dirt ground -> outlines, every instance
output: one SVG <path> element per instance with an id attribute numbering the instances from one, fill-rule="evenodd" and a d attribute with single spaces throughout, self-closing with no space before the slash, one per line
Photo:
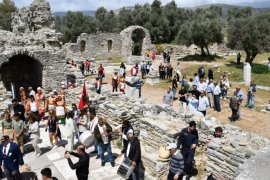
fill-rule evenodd
<path id="1" fill-rule="evenodd" d="M 244 107 L 245 100 L 241 108 L 241 118 L 239 121 L 232 123 L 230 122 L 229 118 L 231 115 L 231 111 L 229 107 L 229 99 L 225 100 L 221 100 L 221 104 L 222 112 L 218 113 L 209 108 L 207 112 L 208 115 L 215 117 L 223 123 L 226 124 L 233 124 L 243 129 L 244 131 L 256 133 L 270 138 L 270 113 L 266 113 L 257 111 L 253 111 Z M 163 95 L 166 91 L 166 88 L 159 88 L 147 85 L 145 85 L 142 90 L 142 96 L 146 98 L 146 102 L 156 104 L 160 104 L 162 101 Z M 265 95 L 261 97 L 258 95 L 255 100 L 255 106 L 260 106 L 259 110 L 262 109 L 264 105 L 268 100 L 265 99 L 266 96 L 270 100 L 270 92 L 264 92 Z M 216 62 L 212 63 L 208 62 L 195 62 L 181 62 L 182 69 L 188 68 L 190 64 L 194 65 L 195 64 L 201 65 L 212 64 L 222 64 L 222 62 Z M 173 105 L 175 109 L 178 109 L 179 107 L 178 101 L 176 100 Z M 161 61 L 157 61 L 153 64 L 156 70 Z M 231 87 L 231 94 L 235 88 L 236 84 Z M 176 67 L 177 62 L 172 62 L 173 67 Z M 263 90 L 258 90 L 259 92 Z M 170 83 L 167 85 L 170 86 Z"/>
<path id="2" fill-rule="evenodd" d="M 263 96 L 258 95 L 255 99 L 255 104 L 257 110 L 253 111 L 244 107 L 245 100 L 241 108 L 241 118 L 239 121 L 232 123 L 230 122 L 229 118 L 231 115 L 231 111 L 229 107 L 229 99 L 225 100 L 221 100 L 221 104 L 222 112 L 218 113 L 209 108 L 207 112 L 208 115 L 215 117 L 223 123 L 226 124 L 233 124 L 243 129 L 244 131 L 256 133 L 270 138 L 270 114 L 258 111 L 263 108 L 263 107 L 270 97 L 270 92 L 262 91 Z M 145 99 L 147 103 L 158 104 L 162 104 L 163 95 L 166 91 L 165 87 L 152 86 L 145 84 L 142 89 L 142 95 Z M 196 64 L 201 65 L 218 64 L 220 65 L 225 62 L 197 62 L 191 61 L 193 62 L 181 62 L 182 69 L 187 69 L 192 63 L 192 65 Z M 159 60 L 156 60 L 153 65 L 154 65 L 154 69 L 158 69 L 159 64 L 163 61 Z M 103 82 L 108 86 L 110 83 L 110 76 L 106 76 Z M 178 100 L 173 102 L 173 106 L 177 111 L 179 108 Z M 231 95 L 235 88 L 237 84 L 233 84 L 230 90 L 229 95 Z M 172 61 L 172 65 L 175 69 L 177 63 L 176 61 Z M 171 83 L 166 83 L 170 86 L 171 86 Z M 245 92 L 244 88 L 243 90 L 244 94 Z M 261 90 L 258 90 L 258 94 Z"/>

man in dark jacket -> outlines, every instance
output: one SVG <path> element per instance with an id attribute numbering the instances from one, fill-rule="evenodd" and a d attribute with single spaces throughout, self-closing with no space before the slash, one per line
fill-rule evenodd
<path id="1" fill-rule="evenodd" d="M 132 161 L 132 165 L 134 168 L 133 172 L 132 173 L 129 178 L 129 180 L 139 180 L 140 178 L 140 171 L 141 155 L 141 151 L 140 144 L 139 140 L 135 137 L 134 136 L 133 132 L 131 133 L 127 133 L 128 143 L 128 145 L 120 152 L 125 155 L 125 157 L 130 159 Z"/>
<path id="2" fill-rule="evenodd" d="M 17 99 L 13 99 L 12 102 L 13 106 L 14 114 L 17 113 L 20 115 L 20 119 L 24 121 L 25 121 L 25 115 L 24 117 L 25 111 L 25 109 L 23 105 L 19 104 Z"/>
<path id="3" fill-rule="evenodd" d="M 179 150 L 180 148 L 184 159 L 184 171 L 187 175 L 187 178 L 191 176 L 192 170 L 192 164 L 194 160 L 195 151 L 196 145 L 197 147 L 199 137 L 198 136 L 198 132 L 196 129 L 196 124 L 193 120 L 189 123 L 189 127 L 182 129 L 178 138 L 178 142 L 177 146 Z"/>
<path id="4" fill-rule="evenodd" d="M 1 139 L 2 143 L 0 146 L 0 159 L 1 165 L 3 161 L 3 165 L 4 173 L 7 178 L 7 179 L 11 179 L 15 178 L 17 180 L 22 180 L 22 177 L 19 171 L 19 166 L 24 164 L 23 157 L 23 156 L 18 145 L 14 143 L 9 141 L 9 136 L 5 135 L 3 135 Z"/>
<path id="5" fill-rule="evenodd" d="M 208 80 L 212 79 L 213 81 L 214 77 L 212 68 L 209 68 L 208 73 Z"/>
<path id="6" fill-rule="evenodd" d="M 71 152 L 66 152 L 64 156 L 68 161 L 69 165 L 72 170 L 76 169 L 76 175 L 78 179 L 79 180 L 87 180 L 88 178 L 89 170 L 89 166 L 90 160 L 89 156 L 85 151 L 85 147 L 82 145 L 81 145 L 77 147 L 77 153 Z M 70 158 L 70 155 L 72 155 L 79 158 L 79 160 L 78 162 L 74 164 Z"/>
<path id="7" fill-rule="evenodd" d="M 111 148 L 111 144 L 110 143 L 112 139 L 111 135 L 113 134 L 112 132 L 112 128 L 108 123 L 104 122 L 103 118 L 99 117 L 98 122 L 98 123 L 95 127 L 94 132 L 94 136 L 98 144 L 98 153 L 101 159 L 101 165 L 104 166 L 105 166 L 106 160 L 104 154 L 106 152 L 108 153 L 109 159 L 112 166 L 113 168 L 115 165 L 114 160 Z"/>
<path id="8" fill-rule="evenodd" d="M 199 79 L 204 78 L 205 74 L 205 72 L 203 66 L 200 66 L 200 68 L 198 70 Z"/>

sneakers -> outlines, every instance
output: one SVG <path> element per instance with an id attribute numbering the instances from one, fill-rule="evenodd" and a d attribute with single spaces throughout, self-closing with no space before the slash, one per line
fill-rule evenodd
<path id="1" fill-rule="evenodd" d="M 105 162 L 103 162 L 102 161 L 101 166 L 105 166 Z"/>
<path id="2" fill-rule="evenodd" d="M 36 155 L 37 157 L 41 156 L 41 153 L 37 153 Z"/>
<path id="3" fill-rule="evenodd" d="M 114 167 L 115 165 L 115 163 L 113 162 L 111 162 L 111 166 Z"/>

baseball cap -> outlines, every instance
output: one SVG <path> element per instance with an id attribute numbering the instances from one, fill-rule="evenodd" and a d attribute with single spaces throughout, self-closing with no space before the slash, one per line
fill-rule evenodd
<path id="1" fill-rule="evenodd" d="M 172 149 L 177 148 L 177 147 L 176 143 L 170 143 L 167 147 L 167 149 Z"/>

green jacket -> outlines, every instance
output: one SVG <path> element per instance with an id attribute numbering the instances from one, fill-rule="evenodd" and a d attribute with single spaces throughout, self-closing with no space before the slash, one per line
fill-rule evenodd
<path id="1" fill-rule="evenodd" d="M 104 143 L 102 137 L 100 133 L 98 124 L 97 124 L 94 130 L 94 136 L 97 141 L 99 145 L 103 145 Z M 105 123 L 107 133 L 108 133 L 112 132 L 112 128 L 108 123 L 104 122 L 104 125 Z M 108 138 L 108 142 L 110 143 L 112 139 L 111 135 L 109 135 Z"/>

